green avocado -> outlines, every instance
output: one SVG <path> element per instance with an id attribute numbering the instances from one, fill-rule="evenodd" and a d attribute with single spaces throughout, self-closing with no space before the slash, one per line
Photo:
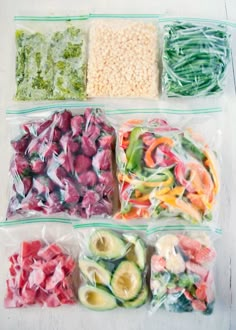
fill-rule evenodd
<path id="1" fill-rule="evenodd" d="M 95 287 L 88 285 L 80 287 L 78 294 L 81 303 L 86 307 L 93 310 L 100 311 L 111 310 L 117 307 L 117 305 L 115 297 L 106 290 L 100 287 Z"/>
<path id="2" fill-rule="evenodd" d="M 108 286 L 110 284 L 111 278 L 111 273 L 104 267 L 100 264 L 93 260 L 89 259 L 80 259 L 79 262 L 79 266 L 80 270 L 84 276 L 88 279 L 90 283 L 95 284 L 100 284 Z"/>
<path id="3" fill-rule="evenodd" d="M 130 301 L 125 301 L 123 304 L 124 307 L 127 308 L 136 308 L 140 307 L 146 303 L 148 298 L 148 289 L 147 285 L 144 285 L 141 291 L 138 296 L 134 299 Z"/>

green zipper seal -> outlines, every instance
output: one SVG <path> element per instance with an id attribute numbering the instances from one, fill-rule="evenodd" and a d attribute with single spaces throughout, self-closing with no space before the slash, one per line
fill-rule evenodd
<path id="1" fill-rule="evenodd" d="M 81 15 L 79 16 L 16 16 L 14 17 L 14 21 L 52 21 L 77 21 L 88 20 L 89 16 L 90 15 Z"/>
<path id="2" fill-rule="evenodd" d="M 97 223 L 91 222 L 89 223 L 81 223 L 75 224 L 73 225 L 74 229 L 87 228 L 107 228 L 121 230 L 127 230 L 134 231 L 138 230 L 145 231 L 147 230 L 147 225 L 141 225 L 131 226 L 122 224 L 104 223 Z"/>
<path id="3" fill-rule="evenodd" d="M 72 224 L 73 219 L 72 220 L 60 218 L 32 218 L 30 219 L 17 220 L 0 222 L 0 227 L 7 227 L 20 225 L 38 223 L 59 223 Z"/>
<path id="4" fill-rule="evenodd" d="M 26 109 L 14 110 L 7 109 L 6 112 L 7 115 L 16 115 L 32 113 L 46 110 L 50 109 L 61 108 L 69 108 L 86 108 L 90 107 L 92 108 L 97 107 L 101 107 L 104 105 L 100 104 L 91 104 L 87 103 L 71 104 L 66 104 L 62 103 L 64 104 L 57 104 L 40 106 Z"/>
<path id="5" fill-rule="evenodd" d="M 158 14 L 111 14 L 101 14 L 91 13 L 90 15 L 89 13 L 89 18 L 127 18 L 158 18 L 162 15 Z"/>
<path id="6" fill-rule="evenodd" d="M 165 226 L 157 226 L 153 228 L 148 229 L 147 231 L 147 235 L 150 235 L 157 232 L 172 231 L 199 231 L 214 232 L 217 234 L 221 235 L 222 234 L 222 230 L 218 228 L 211 228 L 207 226 L 197 226 L 191 225 L 193 226 L 179 225 L 169 225 Z"/>
<path id="7" fill-rule="evenodd" d="M 186 110 L 178 109 L 158 108 L 149 108 L 135 109 L 137 108 L 125 109 L 107 110 L 105 111 L 107 115 L 129 114 L 139 113 L 146 114 L 153 114 L 157 113 L 172 114 L 178 114 L 191 115 L 202 114 L 215 113 L 222 112 L 222 108 L 218 107 L 214 108 L 206 108 L 200 109 Z"/>
<path id="8" fill-rule="evenodd" d="M 221 20 L 204 18 L 190 17 L 160 17 L 159 20 L 159 22 L 170 22 L 183 21 L 205 23 L 209 23 L 216 24 L 225 25 L 233 27 L 236 27 L 236 22 L 231 21 L 227 20 Z"/>

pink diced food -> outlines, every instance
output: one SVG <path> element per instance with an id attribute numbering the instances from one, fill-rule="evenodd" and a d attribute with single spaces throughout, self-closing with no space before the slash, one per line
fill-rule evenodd
<path id="1" fill-rule="evenodd" d="M 46 245 L 38 239 L 34 241 L 22 241 L 19 253 L 14 253 L 8 258 L 10 262 L 9 273 L 9 277 L 6 281 L 7 290 L 4 301 L 4 306 L 7 308 L 11 308 L 24 307 L 35 304 L 39 304 L 49 307 L 56 307 L 65 304 L 74 304 L 76 301 L 76 297 L 74 291 L 74 286 L 72 282 L 73 274 L 76 267 L 76 263 L 73 257 L 65 252 L 62 248 L 55 243 L 48 245 Z"/>
<path id="2" fill-rule="evenodd" d="M 7 215 L 7 219 L 14 219 L 36 215 L 67 214 L 72 217 L 79 217 L 88 218 L 94 215 L 112 215 L 113 204 L 114 179 L 112 169 L 112 163 L 115 137 L 114 128 L 107 123 L 104 113 L 100 109 L 86 108 L 83 114 L 74 115 L 68 110 L 53 113 L 50 118 L 42 119 L 26 122 L 20 126 L 22 135 L 12 140 L 11 143 L 14 153 L 11 161 L 10 170 L 13 182 Z M 91 191 L 96 198 L 92 204 Z"/>

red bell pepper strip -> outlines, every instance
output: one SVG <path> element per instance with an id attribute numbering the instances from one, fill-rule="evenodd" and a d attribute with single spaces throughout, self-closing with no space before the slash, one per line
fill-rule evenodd
<path id="1" fill-rule="evenodd" d="M 153 152 L 157 147 L 158 146 L 162 144 L 166 144 L 170 146 L 171 146 L 175 143 L 174 142 L 171 138 L 165 137 L 161 137 L 156 139 L 155 140 L 149 147 L 145 154 L 144 160 L 147 166 L 151 168 L 154 168 L 157 164 L 154 162 L 152 154 Z"/>

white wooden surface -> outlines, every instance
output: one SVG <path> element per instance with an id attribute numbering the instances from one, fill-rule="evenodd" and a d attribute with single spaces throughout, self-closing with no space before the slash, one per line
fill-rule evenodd
<path id="1" fill-rule="evenodd" d="M 230 182 L 225 192 L 222 205 L 223 210 L 221 222 L 224 233 L 222 239 L 217 242 L 218 258 L 216 268 L 217 301 L 214 314 L 208 317 L 197 314 L 171 314 L 160 312 L 150 318 L 145 309 L 125 311 L 121 309 L 110 312 L 98 313 L 82 310 L 77 306 L 73 307 L 53 309 L 49 310 L 34 308 L 15 310 L 5 310 L 0 302 L 0 330 L 65 330 L 69 329 L 90 330 L 97 329 L 108 330 L 112 329 L 133 330 L 171 329 L 178 330 L 197 330 L 201 329 L 216 330 L 236 329 L 236 223 L 234 217 L 236 209 L 236 175 L 229 177 L 232 164 L 234 173 L 236 173 L 236 108 L 235 87 L 233 74 L 230 75 L 229 82 L 231 87 L 228 88 L 224 102 L 228 126 L 226 131 L 228 144 L 224 149 L 224 160 L 223 177 Z M 189 0 L 121 0 L 117 1 L 99 0 L 39 0 L 0 0 L 0 150 L 1 154 L 0 161 L 0 217 L 3 213 L 3 207 L 6 203 L 6 166 L 5 162 L 6 156 L 6 149 L 4 145 L 6 138 L 4 111 L 6 106 L 9 102 L 7 98 L 10 81 L 10 76 L 13 71 L 12 48 L 14 26 L 12 20 L 14 15 L 40 14 L 44 15 L 53 14 L 69 14 L 74 15 L 87 12 L 108 13 L 158 13 L 177 16 L 205 17 L 236 20 L 236 0 L 199 0 L 190 2 Z M 0 299 L 2 301 L 5 290 L 5 283 L 0 265 Z M 233 49 L 236 70 L 236 37 L 233 37 Z M 0 251 L 0 264 L 2 264 L 3 256 Z M 229 212 L 230 203 L 232 206 Z"/>

